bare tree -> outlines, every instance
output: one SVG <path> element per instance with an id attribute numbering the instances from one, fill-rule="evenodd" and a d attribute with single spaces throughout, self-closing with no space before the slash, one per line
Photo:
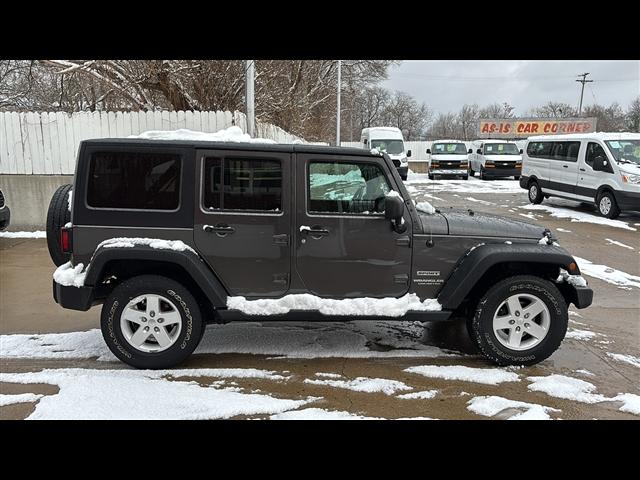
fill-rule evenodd
<path id="1" fill-rule="evenodd" d="M 626 113 L 626 130 L 633 132 L 640 132 L 640 95 L 633 100 L 628 109 Z"/>
<path id="2" fill-rule="evenodd" d="M 543 106 L 532 109 L 529 116 L 537 117 L 558 118 L 577 117 L 577 110 L 571 105 L 566 103 L 550 101 Z"/>
<path id="3" fill-rule="evenodd" d="M 590 105 L 582 109 L 585 117 L 593 117 L 597 118 L 597 130 L 607 132 L 617 132 L 625 130 L 625 113 L 617 102 L 613 102 L 610 106 L 606 107 L 601 105 Z"/>

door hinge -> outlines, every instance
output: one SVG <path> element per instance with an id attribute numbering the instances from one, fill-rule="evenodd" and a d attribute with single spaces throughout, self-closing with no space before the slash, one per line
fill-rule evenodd
<path id="1" fill-rule="evenodd" d="M 393 276 L 394 282 L 394 284 L 402 284 L 407 285 L 408 283 L 409 278 L 407 274 L 399 274 Z"/>
<path id="2" fill-rule="evenodd" d="M 396 244 L 399 246 L 410 246 L 411 244 L 411 238 L 408 236 L 404 236 L 397 239 L 396 240 Z"/>
<path id="3" fill-rule="evenodd" d="M 273 235 L 273 244 L 276 245 L 285 245 L 283 246 L 289 245 L 289 235 L 287 234 L 281 234 L 277 235 Z"/>

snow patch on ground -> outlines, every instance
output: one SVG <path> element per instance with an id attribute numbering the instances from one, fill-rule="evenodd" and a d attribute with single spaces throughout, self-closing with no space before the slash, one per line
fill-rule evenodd
<path id="1" fill-rule="evenodd" d="M 379 418 L 362 416 L 343 411 L 333 411 L 317 408 L 307 408 L 305 409 L 288 411 L 270 416 L 270 419 L 275 420 L 382 420 Z"/>
<path id="2" fill-rule="evenodd" d="M 427 377 L 438 378 L 449 380 L 458 380 L 493 385 L 497 385 L 504 382 L 515 382 L 520 381 L 519 376 L 517 373 L 496 368 L 485 369 L 462 366 L 414 366 L 404 370 L 405 372 L 414 373 Z"/>
<path id="3" fill-rule="evenodd" d="M 425 391 L 421 391 L 404 394 L 399 395 L 395 398 L 404 399 L 430 399 L 435 397 L 439 391 L 437 390 L 429 390 Z"/>
<path id="4" fill-rule="evenodd" d="M 131 135 L 127 138 L 136 138 L 154 140 L 176 140 L 199 141 L 230 142 L 253 143 L 278 143 L 273 140 L 261 138 L 253 138 L 248 134 L 244 133 L 240 127 L 236 126 L 232 126 L 228 128 L 220 130 L 214 133 L 210 133 L 185 129 L 181 129 L 169 131 L 152 130 L 143 132 L 138 135 Z"/>
<path id="5" fill-rule="evenodd" d="M 38 239 L 42 238 L 46 238 L 46 231 L 6 231 L 4 232 L 0 232 L 0 238 L 34 238 Z"/>
<path id="6" fill-rule="evenodd" d="M 292 310 L 317 311 L 326 315 L 355 316 L 380 316 L 397 317 L 405 315 L 409 311 L 438 311 L 442 308 L 436 299 L 427 299 L 422 303 L 416 294 L 412 293 L 399 298 L 368 298 L 368 297 L 338 300 L 321 298 L 310 294 L 291 294 L 278 299 L 268 299 L 248 300 L 243 296 L 227 297 L 227 307 L 232 310 L 237 310 L 249 315 L 273 315 L 286 314 Z"/>
<path id="7" fill-rule="evenodd" d="M 576 329 L 573 329 L 566 332 L 565 338 L 580 340 L 590 340 L 599 335 L 592 331 Z"/>
<path id="8" fill-rule="evenodd" d="M 626 393 L 615 396 L 610 400 L 615 401 L 623 402 L 623 405 L 618 409 L 621 411 L 631 413 L 636 415 L 640 415 L 640 396 L 633 394 Z"/>
<path id="9" fill-rule="evenodd" d="M 588 370 L 584 369 L 578 369 L 574 372 L 587 376 L 595 376 L 595 374 L 594 374 Z"/>
<path id="10" fill-rule="evenodd" d="M 495 205 L 495 203 L 486 201 L 484 200 L 476 199 L 472 197 L 466 197 L 465 199 L 472 202 L 480 203 L 480 204 L 489 206 L 491 205 Z"/>
<path id="11" fill-rule="evenodd" d="M 82 262 L 73 267 L 70 261 L 61 265 L 54 271 L 53 276 L 54 281 L 59 284 L 65 286 L 69 286 L 80 287 L 84 286 L 84 282 L 86 277 L 86 271 Z"/>
<path id="12" fill-rule="evenodd" d="M 445 191 L 447 192 L 500 194 L 505 193 L 520 193 L 526 196 L 526 191 L 519 186 L 519 182 L 514 180 L 500 180 L 484 181 L 471 177 L 467 180 L 456 180 L 452 179 L 442 180 L 428 180 L 428 174 L 421 174 L 410 172 L 407 179 L 404 183 L 415 188 L 419 191 L 424 190 L 433 193 Z"/>
<path id="13" fill-rule="evenodd" d="M 548 376 L 537 376 L 527 377 L 528 381 L 532 382 L 527 388 L 532 391 L 542 392 L 554 397 L 585 403 L 597 403 L 609 400 L 602 395 L 595 393 L 596 386 L 591 383 L 578 379 L 557 374 L 553 374 Z"/>
<path id="14" fill-rule="evenodd" d="M 359 392 L 374 393 L 384 393 L 387 395 L 393 395 L 398 391 L 403 391 L 410 390 L 413 388 L 400 381 L 378 378 L 358 377 L 351 380 L 312 379 L 305 379 L 304 383 L 316 385 L 320 385 L 346 389 Z"/>
<path id="15" fill-rule="evenodd" d="M 615 360 L 629 364 L 635 367 L 640 368 L 640 358 L 631 355 L 606 352 L 608 356 Z"/>
<path id="16" fill-rule="evenodd" d="M 467 402 L 467 409 L 482 416 L 493 417 L 505 411 L 516 410 L 518 413 L 507 417 L 508 420 L 551 420 L 549 412 L 560 412 L 561 410 L 541 405 L 511 400 L 497 396 L 480 396 L 473 398 Z"/>
<path id="17" fill-rule="evenodd" d="M 618 220 L 612 220 L 605 217 L 597 216 L 593 214 L 569 209 L 556 207 L 542 204 L 534 205 L 536 204 L 520 206 L 519 208 L 530 210 L 546 211 L 553 217 L 564 219 L 569 219 L 573 222 L 598 224 L 618 228 L 635 231 L 638 229 L 629 226 L 628 223 Z"/>
<path id="18" fill-rule="evenodd" d="M 149 248 L 178 251 L 187 251 L 196 254 L 195 250 L 194 250 L 183 242 L 179 240 L 168 240 L 149 238 L 141 238 L 119 237 L 105 240 L 98 245 L 97 249 L 101 248 L 131 248 L 137 245 L 149 246 Z"/>
<path id="19" fill-rule="evenodd" d="M 557 231 L 565 233 L 571 233 L 571 231 L 563 228 L 558 227 L 557 229 L 556 227 L 556 231 Z"/>
<path id="20" fill-rule="evenodd" d="M 22 373 L 0 373 L 0 381 L 25 384 L 43 383 L 57 385 L 60 389 L 59 394 L 43 396 L 37 404 L 35 410 L 27 419 L 202 419 L 227 418 L 239 415 L 272 414 L 298 408 L 318 399 L 312 398 L 296 400 L 274 398 L 268 395 L 239 393 L 236 388 L 220 388 L 200 385 L 194 381 L 168 380 L 166 376 L 192 378 L 218 376 L 223 378 L 243 376 L 243 369 L 202 369 L 180 370 L 96 370 L 71 368 Z M 271 372 L 264 371 L 257 378 L 270 378 Z M 248 376 L 261 371 L 249 369 Z"/>
<path id="21" fill-rule="evenodd" d="M 589 276 L 597 278 L 611 284 L 624 288 L 635 287 L 640 289 L 640 276 L 636 276 L 604 265 L 595 264 L 588 260 L 575 256 L 575 259 L 581 272 Z"/>
<path id="22" fill-rule="evenodd" d="M 612 239 L 606 238 L 604 239 L 610 244 L 622 247 L 630 250 L 634 250 L 634 248 L 621 242 Z"/>
<path id="23" fill-rule="evenodd" d="M 44 396 L 40 394 L 27 393 L 22 394 L 0 394 L 0 407 L 10 405 L 22 403 L 35 402 Z"/>

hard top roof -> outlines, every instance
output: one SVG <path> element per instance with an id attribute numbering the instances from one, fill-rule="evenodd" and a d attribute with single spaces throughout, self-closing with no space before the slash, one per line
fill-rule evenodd
<path id="1" fill-rule="evenodd" d="M 533 140 L 538 141 L 545 140 L 549 141 L 558 140 L 576 140 L 585 139 L 612 140 L 631 139 L 636 140 L 640 139 L 640 133 L 622 132 L 598 132 L 594 133 L 580 133 L 556 135 L 548 135 L 532 136 L 528 137 L 529 141 Z"/>

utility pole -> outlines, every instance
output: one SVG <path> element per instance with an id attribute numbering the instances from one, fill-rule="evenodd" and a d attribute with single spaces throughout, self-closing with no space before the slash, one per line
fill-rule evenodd
<path id="1" fill-rule="evenodd" d="M 254 90 L 255 74 L 255 64 L 254 60 L 245 60 L 245 103 L 248 133 L 251 137 L 255 137 L 255 113 L 254 96 L 255 88 Z"/>
<path id="2" fill-rule="evenodd" d="M 586 83 L 591 83 L 594 81 L 592 80 L 586 80 L 586 77 L 591 73 L 587 73 L 589 72 L 581 74 L 577 76 L 582 77 L 582 79 L 577 79 L 576 82 L 582 83 L 581 92 L 579 106 L 579 110 L 578 115 L 580 116 L 581 115 L 583 100 L 584 88 Z"/>
<path id="3" fill-rule="evenodd" d="M 340 146 L 340 134 L 341 112 L 341 60 L 337 60 L 337 102 L 336 125 L 336 146 Z"/>

